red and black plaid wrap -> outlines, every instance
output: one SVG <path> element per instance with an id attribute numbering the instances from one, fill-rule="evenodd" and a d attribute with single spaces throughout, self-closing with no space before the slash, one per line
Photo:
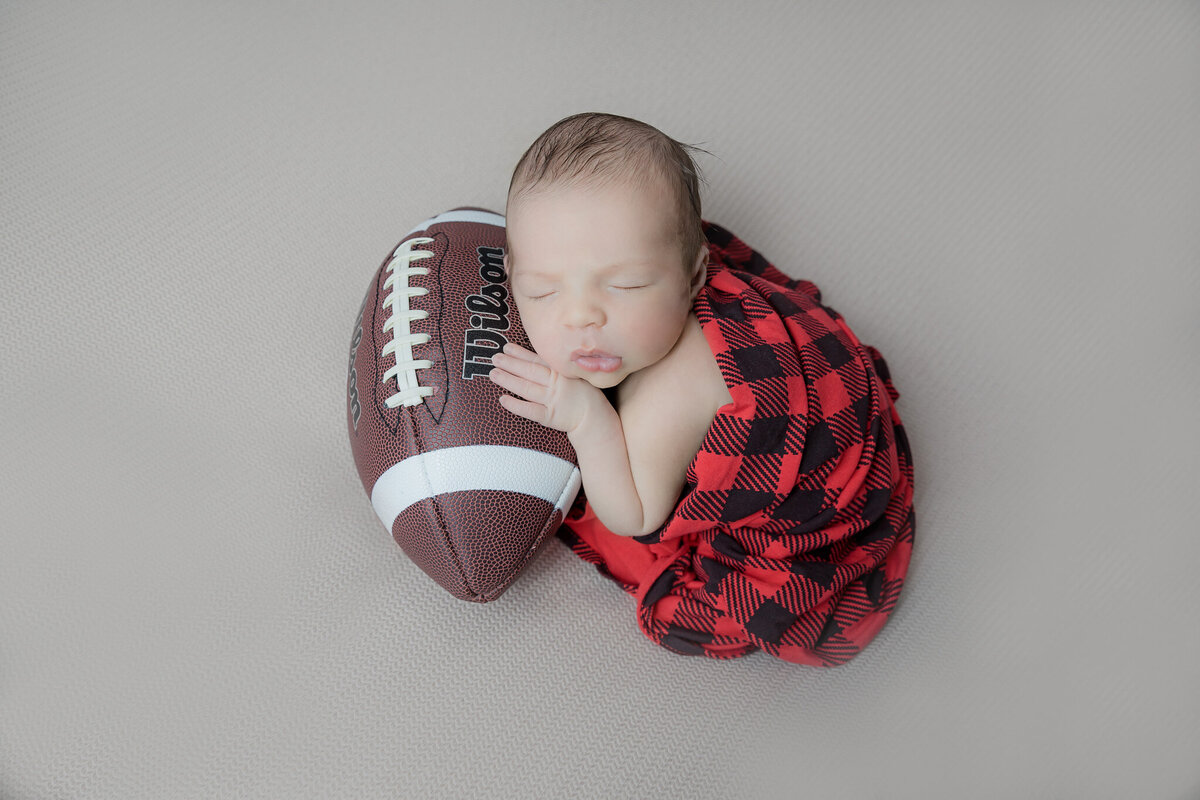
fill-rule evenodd
<path id="1" fill-rule="evenodd" d="M 652 641 L 677 653 L 729 659 L 761 649 L 788 662 L 833 667 L 851 659 L 871 641 L 895 608 L 910 559 L 914 536 L 913 465 L 909 444 L 893 402 L 899 398 L 881 353 L 859 341 L 837 312 L 821 303 L 819 289 L 810 281 L 789 278 L 727 230 L 705 221 L 704 228 L 711 254 L 708 278 L 693 307 L 734 400 L 718 413 L 689 469 L 680 502 L 660 530 L 638 538 L 612 534 L 597 520 L 582 494 L 558 535 L 579 555 L 636 597 L 638 625 Z"/>

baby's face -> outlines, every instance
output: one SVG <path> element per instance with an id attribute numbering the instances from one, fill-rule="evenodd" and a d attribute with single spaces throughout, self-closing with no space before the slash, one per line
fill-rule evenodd
<path id="1" fill-rule="evenodd" d="M 697 283 L 683 268 L 672 202 L 668 190 L 655 181 L 637 189 L 619 180 L 600 186 L 552 186 L 521 199 L 508 208 L 506 264 L 520 317 L 535 351 L 559 374 L 583 379 L 600 389 L 615 386 L 631 374 L 660 360 L 673 348 L 683 331 L 695 294 L 703 284 L 703 271 Z M 707 251 L 702 251 L 696 267 L 706 261 Z"/>

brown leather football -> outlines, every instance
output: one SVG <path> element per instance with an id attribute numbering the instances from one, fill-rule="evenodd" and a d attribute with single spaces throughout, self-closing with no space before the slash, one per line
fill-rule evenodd
<path id="1" fill-rule="evenodd" d="M 565 434 L 513 415 L 497 402 L 502 390 L 490 380 L 491 358 L 508 340 L 530 347 L 510 297 L 503 265 L 505 241 L 504 216 L 483 209 L 457 208 L 424 221 L 405 236 L 377 270 L 356 320 L 349 355 L 347 423 L 356 467 L 378 517 L 410 559 L 455 597 L 478 602 L 494 601 L 513 581 L 562 522 L 581 485 L 576 456 Z"/>

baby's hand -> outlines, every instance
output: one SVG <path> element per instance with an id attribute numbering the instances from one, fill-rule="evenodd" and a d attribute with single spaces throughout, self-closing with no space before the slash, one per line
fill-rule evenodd
<path id="1" fill-rule="evenodd" d="M 597 400 L 608 406 L 600 390 L 582 379 L 566 377 L 555 371 L 535 353 L 511 342 L 504 348 L 504 352 L 492 357 L 493 369 L 488 373 L 492 381 L 517 396 L 500 395 L 500 403 L 504 408 L 515 414 L 556 430 L 570 433 L 578 428 L 590 408 L 594 408 Z"/>

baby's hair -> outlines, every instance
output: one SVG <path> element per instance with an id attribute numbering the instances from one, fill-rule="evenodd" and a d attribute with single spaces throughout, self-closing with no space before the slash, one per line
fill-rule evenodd
<path id="1" fill-rule="evenodd" d="M 585 181 L 625 180 L 640 184 L 653 177 L 664 178 L 675 198 L 684 268 L 692 265 L 704 241 L 701 225 L 701 201 L 699 185 L 704 179 L 691 156 L 692 152 L 709 152 L 698 147 L 676 141 L 644 122 L 612 114 L 586 112 L 566 117 L 550 127 L 531 144 L 516 165 L 510 183 L 507 202 L 510 207 L 521 197 L 532 193 L 539 186 L 561 183 L 573 184 Z"/>

